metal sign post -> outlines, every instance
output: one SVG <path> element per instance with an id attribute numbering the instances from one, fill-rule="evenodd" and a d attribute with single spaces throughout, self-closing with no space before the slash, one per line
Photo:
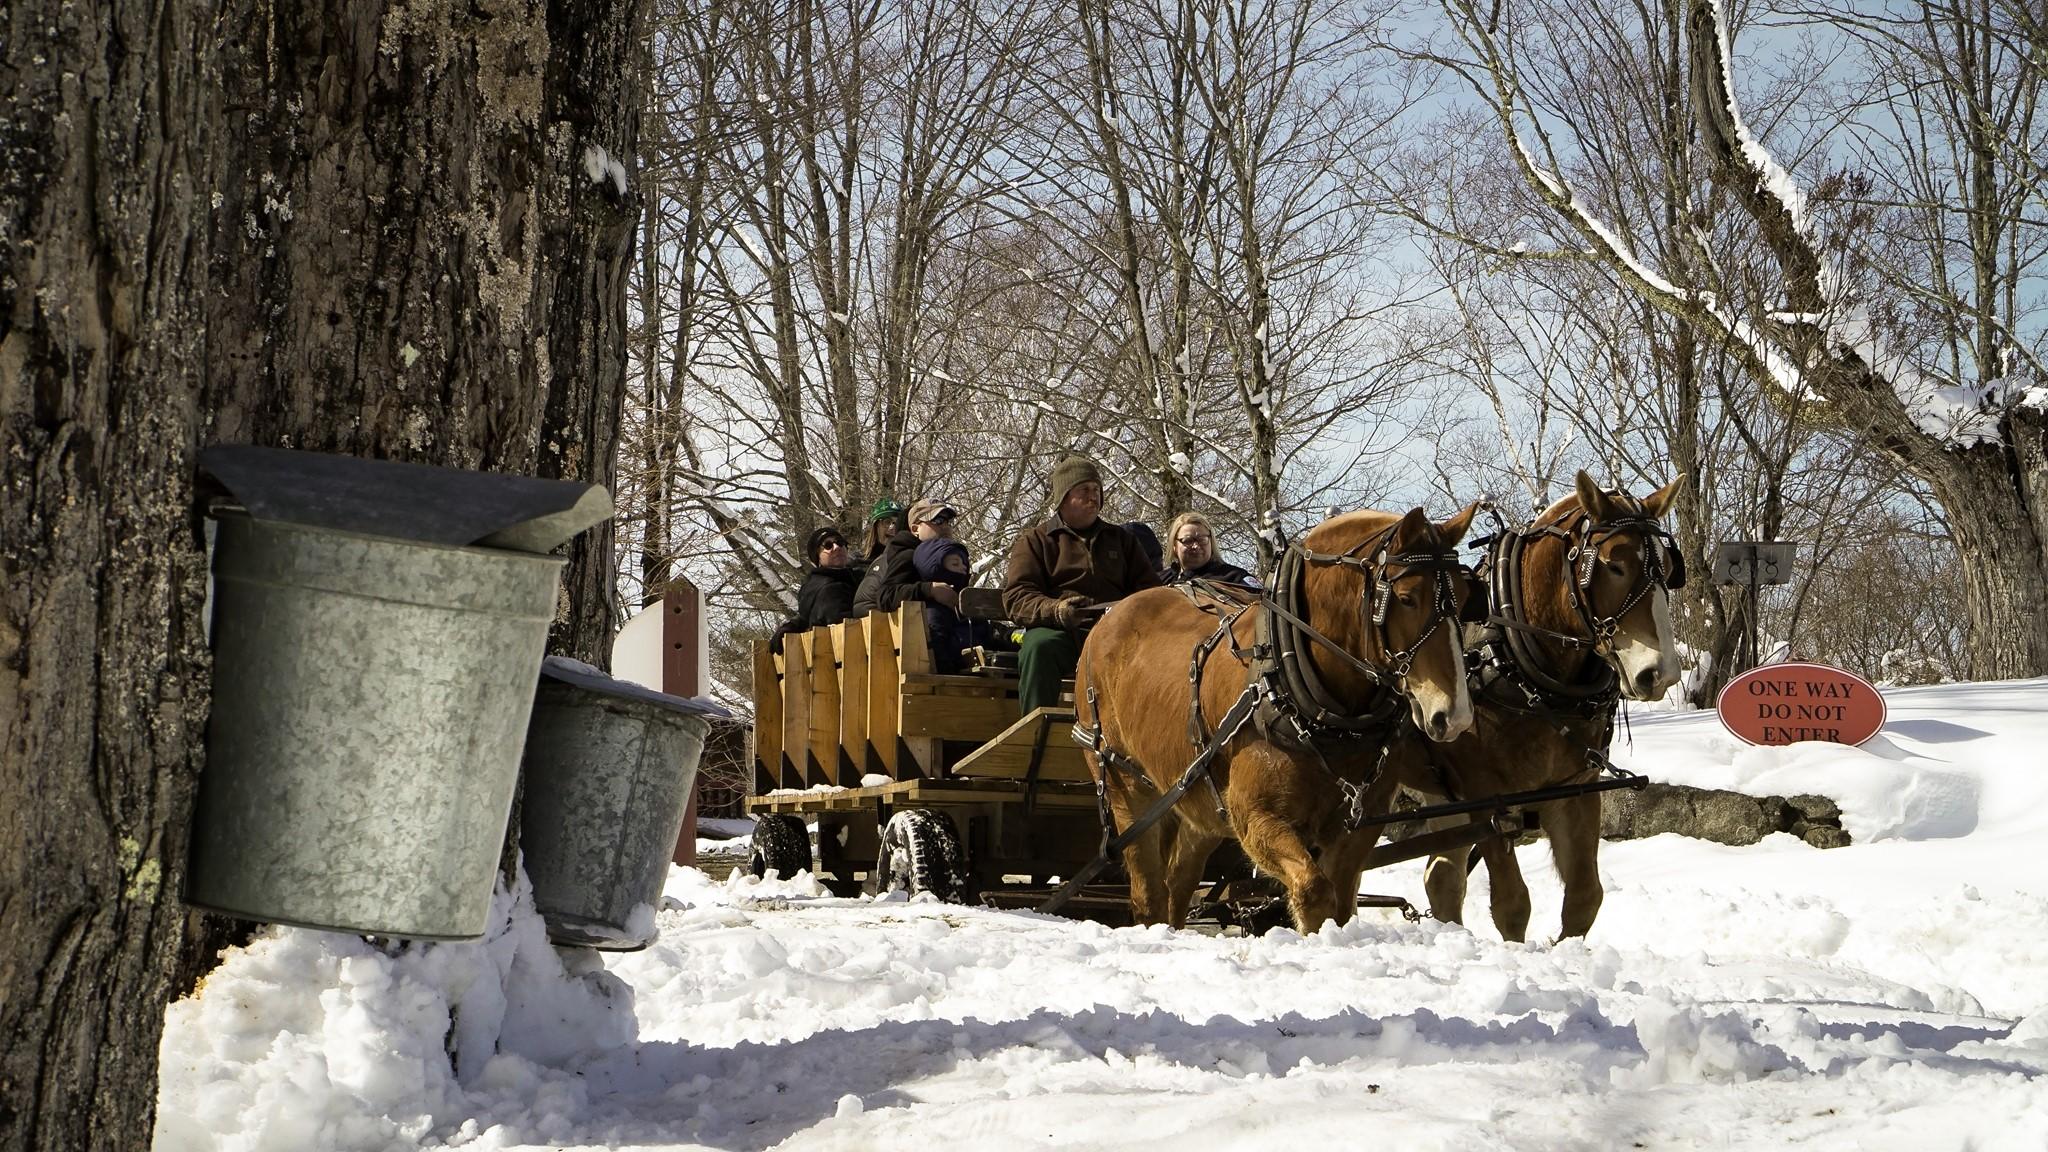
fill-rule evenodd
<path id="1" fill-rule="evenodd" d="M 1717 545 L 1713 566 L 1714 581 L 1721 586 L 1744 586 L 1746 590 L 1746 608 L 1748 623 L 1744 668 L 1755 667 L 1759 659 L 1759 587 L 1765 585 L 1784 585 L 1791 581 L 1799 541 L 1725 541 Z"/>

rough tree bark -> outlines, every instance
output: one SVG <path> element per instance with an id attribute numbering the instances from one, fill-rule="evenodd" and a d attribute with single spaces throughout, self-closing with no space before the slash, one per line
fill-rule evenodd
<path id="1" fill-rule="evenodd" d="M 152 1137 L 158 1036 L 181 940 L 184 851 L 211 675 L 201 625 L 205 565 L 190 494 L 202 386 L 207 209 L 219 137 L 218 71 L 205 49 L 215 14 L 207 3 L 70 4 L 57 0 L 15 2 L 0 35 L 0 496 L 0 1149 L 144 1149 Z"/>
<path id="2" fill-rule="evenodd" d="M 182 947 L 204 953 L 220 925 L 189 926 L 178 894 L 211 679 L 201 619 L 205 572 L 192 462 L 204 443 L 250 442 L 606 482 L 623 386 L 624 263 L 630 258 L 632 205 L 586 175 L 581 143 L 596 136 L 613 157 L 636 150 L 635 3 L 505 2 L 436 8 L 331 3 L 310 9 L 252 3 L 84 6 L 35 0 L 14 5 L 0 52 L 0 422 L 0 918 L 0 1149 L 146 1148 L 153 1134 L 157 1044 Z M 605 533 L 576 550 L 555 647 L 600 662 L 608 645 L 613 559 Z"/>

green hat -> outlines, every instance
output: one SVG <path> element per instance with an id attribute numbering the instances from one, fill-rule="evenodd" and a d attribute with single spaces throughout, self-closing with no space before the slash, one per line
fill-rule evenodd
<path id="1" fill-rule="evenodd" d="M 1054 468 L 1050 475 L 1051 503 L 1055 510 L 1061 505 L 1069 491 L 1074 487 L 1087 482 L 1101 483 L 1101 476 L 1095 463 L 1085 456 L 1075 455 L 1062 459 Z"/>
<path id="2" fill-rule="evenodd" d="M 868 524 L 872 524 L 890 516 L 901 516 L 907 513 L 907 507 L 890 497 L 885 496 L 877 500 L 872 506 L 867 519 Z"/>

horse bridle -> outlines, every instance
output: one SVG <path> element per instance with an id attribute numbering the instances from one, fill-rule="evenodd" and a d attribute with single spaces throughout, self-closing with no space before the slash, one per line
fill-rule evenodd
<path id="1" fill-rule="evenodd" d="M 1393 537 L 1400 526 L 1398 522 L 1342 554 L 1319 553 L 1295 544 L 1306 564 L 1349 567 L 1361 572 L 1360 617 L 1382 654 L 1382 663 L 1374 668 L 1374 679 L 1393 686 L 1402 696 L 1407 694 L 1406 680 L 1415 657 L 1444 624 L 1459 617 L 1454 581 L 1468 574 L 1454 550 L 1391 552 Z M 1433 600 L 1427 624 L 1415 641 L 1406 648 L 1395 651 L 1386 630 L 1395 581 L 1419 571 L 1434 571 Z M 1371 560 L 1361 559 L 1361 553 L 1372 551 Z M 1389 570 L 1397 565 L 1401 570 L 1397 575 Z"/>
<path id="2" fill-rule="evenodd" d="M 1547 535 L 1566 540 L 1567 598 L 1591 638 L 1594 652 L 1610 652 L 1622 619 L 1656 587 L 1674 591 L 1685 586 L 1684 558 L 1671 534 L 1654 518 L 1637 513 L 1597 521 L 1582 508 L 1568 530 L 1561 524 L 1540 525 L 1522 532 L 1524 539 Z M 1591 583 L 1598 563 L 1600 546 L 1614 536 L 1633 531 L 1640 535 L 1641 558 L 1638 576 L 1620 607 L 1606 616 L 1596 614 L 1591 603 Z"/>

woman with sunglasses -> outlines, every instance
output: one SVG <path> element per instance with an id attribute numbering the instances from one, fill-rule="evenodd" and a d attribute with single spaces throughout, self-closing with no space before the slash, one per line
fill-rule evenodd
<path id="1" fill-rule="evenodd" d="M 798 591 L 798 619 L 806 626 L 828 625 L 855 614 L 853 604 L 861 572 L 852 565 L 853 556 L 844 535 L 834 526 L 824 526 L 814 530 L 806 539 L 806 553 L 813 566 Z"/>

